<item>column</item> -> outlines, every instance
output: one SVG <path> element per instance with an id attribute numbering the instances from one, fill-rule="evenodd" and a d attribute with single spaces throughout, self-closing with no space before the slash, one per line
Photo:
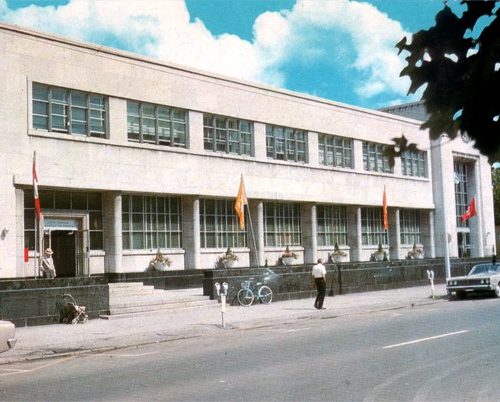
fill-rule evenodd
<path id="1" fill-rule="evenodd" d="M 248 237 L 250 252 L 250 266 L 259 266 L 261 267 L 265 265 L 264 252 L 264 222 L 263 201 L 249 201 L 251 225 L 247 225 L 248 231 Z M 253 233 L 251 232 L 253 227 Z"/>
<path id="2" fill-rule="evenodd" d="M 391 209 L 388 209 L 388 214 L 389 226 L 388 230 L 389 234 L 389 254 L 391 260 L 404 259 L 405 256 L 401 256 L 401 247 L 400 224 L 400 208 L 395 208 L 393 214 L 390 213 Z"/>
<path id="3" fill-rule="evenodd" d="M 302 218 L 302 239 L 304 250 L 304 263 L 308 264 L 312 264 L 316 263 L 317 259 L 317 212 L 316 205 L 308 203 L 310 204 L 302 204 L 301 212 Z"/>
<path id="4" fill-rule="evenodd" d="M 362 261 L 362 255 L 361 216 L 361 207 L 351 207 L 350 205 L 347 209 L 348 240 L 348 244 L 350 247 L 350 261 Z"/>
<path id="5" fill-rule="evenodd" d="M 104 194 L 104 206 L 103 211 L 104 215 L 103 219 L 105 228 L 104 247 L 106 252 L 105 261 L 105 272 L 114 273 L 118 273 L 123 272 L 122 261 L 123 248 L 122 245 L 122 197 L 121 193 L 115 192 L 108 192 Z"/>
<path id="6" fill-rule="evenodd" d="M 185 262 L 184 260 L 185 269 L 196 269 L 201 268 L 200 263 L 201 246 L 200 239 L 200 201 L 198 197 L 184 197 L 182 200 L 182 210 L 183 246 L 185 250 Z"/>
<path id="7" fill-rule="evenodd" d="M 420 225 L 422 242 L 424 249 L 426 259 L 427 258 L 435 258 L 435 250 L 434 217 L 434 211 L 420 211 L 420 218 L 421 227 Z"/>
<path id="8" fill-rule="evenodd" d="M 484 234 L 483 227 L 483 207 L 481 186 L 480 167 L 479 160 L 477 160 L 473 163 L 474 175 L 474 190 L 469 198 L 468 203 L 474 195 L 476 198 L 477 219 L 474 223 L 474 219 L 470 220 L 471 238 L 471 244 L 473 253 L 470 254 L 473 256 L 484 257 L 484 245 L 483 238 Z"/>

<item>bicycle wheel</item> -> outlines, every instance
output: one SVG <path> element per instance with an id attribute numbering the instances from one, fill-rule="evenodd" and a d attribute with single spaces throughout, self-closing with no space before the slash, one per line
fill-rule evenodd
<path id="1" fill-rule="evenodd" d="M 249 306 L 253 303 L 254 299 L 254 295 L 252 291 L 249 289 L 240 289 L 237 294 L 237 299 L 241 306 Z"/>
<path id="2" fill-rule="evenodd" d="M 267 304 L 271 303 L 273 295 L 271 288 L 265 285 L 264 285 L 259 288 L 258 295 L 258 297 L 261 303 L 266 304 Z"/>

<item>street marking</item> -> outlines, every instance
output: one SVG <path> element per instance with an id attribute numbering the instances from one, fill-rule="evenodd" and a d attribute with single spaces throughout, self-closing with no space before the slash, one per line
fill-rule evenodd
<path id="1" fill-rule="evenodd" d="M 4 373 L 0 374 L 0 378 L 2 376 L 6 376 L 10 375 L 27 373 L 39 371 L 40 370 L 51 366 L 65 362 L 74 358 L 73 356 L 69 356 L 71 357 L 56 360 L 46 364 L 40 365 L 30 369 L 3 369 L 2 367 L 2 370 L 11 370 L 11 372 Z"/>
<path id="2" fill-rule="evenodd" d="M 419 339 L 402 343 L 386 346 L 381 349 L 387 349 L 414 344 L 426 341 L 431 340 L 437 339 L 450 336 L 461 334 L 469 332 L 469 330 L 463 330 L 455 332 L 449 333 L 448 333 L 440 335 L 424 338 Z"/>

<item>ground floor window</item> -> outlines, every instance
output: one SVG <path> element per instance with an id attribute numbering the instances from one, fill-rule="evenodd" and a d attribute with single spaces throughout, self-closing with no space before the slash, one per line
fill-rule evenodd
<path id="1" fill-rule="evenodd" d="M 264 226 L 265 246 L 301 246 L 301 222 L 300 205 L 292 203 L 264 203 Z"/>
<path id="2" fill-rule="evenodd" d="M 89 226 L 90 250 L 103 250 L 102 201 L 102 194 L 98 192 L 76 192 L 45 190 L 40 190 L 39 195 L 42 213 L 47 212 L 59 212 L 68 211 L 84 213 L 89 215 Z M 33 190 L 24 190 L 24 217 L 25 239 L 25 247 L 31 250 L 35 250 L 35 220 L 34 199 Z"/>
<path id="3" fill-rule="evenodd" d="M 317 205 L 317 242 L 318 246 L 333 246 L 337 243 L 339 245 L 347 245 L 347 231 L 346 208 L 342 206 L 324 205 Z"/>
<path id="4" fill-rule="evenodd" d="M 201 248 L 208 248 L 247 247 L 247 241 L 246 230 L 239 230 L 239 223 L 236 215 L 234 211 L 234 200 L 200 199 L 200 236 Z"/>
<path id="5" fill-rule="evenodd" d="M 375 208 L 361 208 L 362 241 L 362 245 L 379 245 L 377 244 L 388 245 L 388 236 L 386 232 L 383 227 L 383 223 L 382 208 Z"/>
<path id="6" fill-rule="evenodd" d="M 123 248 L 136 250 L 145 249 L 172 248 L 181 248 L 182 229 L 181 220 L 181 203 L 180 198 L 172 197 L 164 197 L 133 195 L 124 195 L 122 198 L 122 234 Z"/>
<path id="7" fill-rule="evenodd" d="M 420 215 L 420 211 L 412 209 L 401 209 L 400 212 L 400 232 L 401 244 L 410 245 L 417 244 L 421 244 L 421 234 Z"/>

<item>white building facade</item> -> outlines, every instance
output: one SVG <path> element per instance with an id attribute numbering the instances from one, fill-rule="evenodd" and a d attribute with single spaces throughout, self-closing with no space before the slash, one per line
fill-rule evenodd
<path id="1" fill-rule="evenodd" d="M 367 261 L 381 243 L 391 259 L 404 259 L 415 243 L 423 247 L 427 257 L 444 256 L 445 221 L 451 256 L 484 256 L 494 252 L 495 238 L 491 173 L 487 159 L 463 140 L 431 142 L 427 132 L 419 130 L 420 121 L 383 112 L 363 109 L 301 94 L 201 72 L 118 51 L 0 23 L 0 64 L 1 68 L 0 125 L 0 279 L 37 276 L 35 249 L 52 247 L 60 276 L 75 276 L 119 272 L 142 272 L 158 249 L 172 260 L 171 270 L 213 268 L 216 260 L 229 246 L 239 257 L 239 266 L 274 265 L 287 246 L 298 256 L 296 263 L 311 263 L 321 257 L 326 259 L 337 243 L 351 261 Z M 249 204 L 246 229 L 240 231 L 233 206 L 242 175 Z M 383 150 L 403 134 L 419 151 L 402 153 L 391 167 Z M 37 227 L 33 198 L 32 164 L 34 152 L 44 227 Z M 478 214 L 462 225 L 458 217 L 475 196 Z M 390 229 L 383 229 L 382 196 L 385 188 Z"/>

